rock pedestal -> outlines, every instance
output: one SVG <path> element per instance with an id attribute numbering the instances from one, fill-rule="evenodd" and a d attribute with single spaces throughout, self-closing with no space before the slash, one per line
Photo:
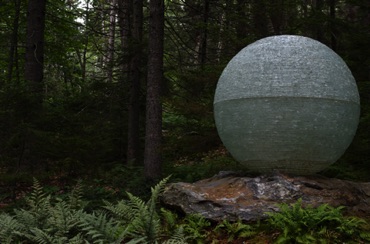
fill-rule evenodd
<path id="1" fill-rule="evenodd" d="M 240 219 L 244 221 L 254 221 L 261 220 L 267 217 L 266 212 L 279 211 L 277 204 L 282 203 L 294 203 L 301 197 L 303 204 L 318 206 L 326 203 L 334 207 L 345 206 L 348 214 L 366 217 L 370 217 L 370 183 L 361 183 L 318 176 L 289 176 L 276 173 L 272 175 L 263 175 L 255 178 L 238 176 L 234 173 L 222 172 L 211 178 L 192 183 L 174 183 L 167 186 L 162 196 L 162 200 L 166 205 L 180 210 L 187 214 L 193 214 L 198 213 L 208 219 L 216 221 L 225 220 L 234 221 Z"/>

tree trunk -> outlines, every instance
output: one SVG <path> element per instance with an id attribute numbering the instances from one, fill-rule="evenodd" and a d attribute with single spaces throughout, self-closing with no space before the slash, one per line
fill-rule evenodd
<path id="1" fill-rule="evenodd" d="M 78 60 L 81 70 L 81 77 L 82 83 L 85 83 L 86 79 L 86 73 L 87 57 L 87 53 L 90 39 L 89 38 L 89 32 L 87 28 L 86 27 L 87 24 L 90 20 L 90 1 L 88 0 L 85 3 L 84 19 L 85 27 L 84 25 L 85 30 L 84 30 L 81 42 L 83 47 L 81 52 L 78 47 L 75 49 Z"/>
<path id="2" fill-rule="evenodd" d="M 37 101 L 41 103 L 42 99 L 43 81 L 44 54 L 44 34 L 45 22 L 46 0 L 29 0 L 28 6 L 27 19 L 27 35 L 26 42 L 25 65 L 25 80 L 29 82 L 31 90 L 34 96 L 38 96 Z"/>
<path id="3" fill-rule="evenodd" d="M 118 22 L 120 29 L 121 46 L 123 50 L 124 56 L 127 57 L 128 55 L 128 45 L 129 37 L 131 36 L 130 29 L 130 19 L 132 0 L 118 0 Z M 125 74 L 127 74 L 128 70 L 127 69 L 127 64 L 124 69 Z M 128 63 L 127 58 L 126 58 L 124 63 L 126 64 Z"/>
<path id="4" fill-rule="evenodd" d="M 130 83 L 130 59 L 131 53 L 129 45 L 129 41 L 131 37 L 131 26 L 132 4 L 132 0 L 118 0 L 118 22 L 120 31 L 121 51 L 121 55 L 120 74 L 121 72 L 120 79 L 121 85 L 125 86 L 126 82 Z M 131 110 L 130 106 L 131 102 L 129 97 L 128 108 L 128 124 L 127 128 L 128 134 L 127 133 L 128 140 L 127 142 L 123 135 L 124 133 L 122 129 L 122 136 L 119 147 L 120 149 L 120 157 L 122 160 L 126 160 L 126 164 L 134 161 L 128 155 L 128 147 L 130 147 L 131 142 L 130 142 L 131 122 Z M 131 88 L 129 88 L 129 96 L 131 96 Z M 126 94 L 121 94 L 123 100 L 127 101 L 123 98 Z"/>
<path id="5" fill-rule="evenodd" d="M 10 83 L 13 77 L 13 73 L 14 65 L 17 69 L 17 65 L 15 65 L 16 58 L 17 54 L 18 36 L 19 22 L 20 11 L 21 1 L 19 0 L 15 0 L 14 3 L 15 10 L 15 14 L 13 22 L 13 27 L 11 39 L 9 55 L 8 71 L 7 76 L 7 81 Z"/>
<path id="6" fill-rule="evenodd" d="M 161 152 L 162 130 L 162 108 L 160 94 L 163 77 L 163 62 L 164 18 L 164 0 L 151 0 L 149 6 L 150 11 L 149 24 L 149 45 L 148 68 L 147 88 L 146 107 L 146 127 L 145 142 L 144 165 L 144 172 L 146 180 L 153 180 L 158 179 L 161 175 Z"/>
<path id="7" fill-rule="evenodd" d="M 127 162 L 132 162 L 139 163 L 140 139 L 140 86 L 141 74 L 140 70 L 141 66 L 142 46 L 143 18 L 143 0 L 134 0 L 133 5 L 133 23 L 132 32 L 133 54 L 131 58 L 130 67 L 130 91 L 128 127 L 128 137 L 127 158 Z"/>
<path id="8" fill-rule="evenodd" d="M 203 13 L 203 26 L 200 41 L 200 51 L 199 57 L 200 57 L 198 62 L 200 63 L 202 69 L 203 69 L 206 62 L 207 54 L 207 48 L 208 30 L 208 26 L 210 6 L 209 0 L 204 0 Z"/>
<path id="9" fill-rule="evenodd" d="M 238 19 L 236 23 L 236 36 L 238 39 L 242 39 L 246 37 L 247 35 L 247 22 L 248 18 L 247 16 L 248 14 L 246 10 L 246 4 L 249 2 L 246 0 L 237 0 L 236 8 L 236 12 L 238 16 Z"/>
<path id="10" fill-rule="evenodd" d="M 336 12 L 335 8 L 336 2 L 335 0 L 330 0 L 330 25 L 331 43 L 331 47 L 335 52 L 337 48 L 337 40 L 335 26 L 336 16 Z"/>
<path id="11" fill-rule="evenodd" d="M 268 14 L 270 17 L 272 27 L 275 35 L 279 35 L 282 34 L 282 30 L 284 29 L 285 15 L 286 10 L 285 8 L 284 1 L 282 0 L 278 0 L 280 1 L 274 1 L 273 3 L 269 3 L 268 8 Z"/>
<path id="12" fill-rule="evenodd" d="M 110 3 L 109 20 L 109 24 L 108 41 L 107 68 L 107 72 L 108 82 L 112 82 L 113 80 L 113 74 L 114 54 L 115 47 L 114 45 L 115 41 L 115 37 L 116 15 L 116 11 L 117 1 L 115 0 L 111 0 Z"/>
<path id="13" fill-rule="evenodd" d="M 316 23 L 315 30 L 316 28 L 316 39 L 321 42 L 323 42 L 324 36 L 324 34 L 322 26 L 322 16 L 323 0 L 316 0 L 316 6 L 315 10 L 317 14 L 317 17 L 320 18 L 321 22 L 320 23 Z"/>
<path id="14" fill-rule="evenodd" d="M 25 162 L 29 162 L 32 171 L 37 160 L 34 156 L 35 151 L 30 149 L 36 142 L 35 134 L 30 131 L 37 127 L 35 123 L 39 118 L 42 110 L 43 92 L 43 80 L 44 58 L 44 36 L 45 22 L 46 0 L 29 0 L 28 5 L 27 14 L 26 51 L 25 56 L 24 77 L 27 84 L 27 97 L 29 100 L 26 107 L 22 108 L 23 119 L 25 127 L 21 132 L 22 142 L 21 152 L 19 153 L 18 168 Z M 28 126 L 31 124 L 34 128 Z"/>
<path id="15" fill-rule="evenodd" d="M 252 10 L 252 15 L 254 27 L 254 31 L 256 34 L 258 38 L 263 38 L 269 35 L 268 20 L 266 4 L 266 2 L 262 0 L 255 0 L 253 1 Z"/>

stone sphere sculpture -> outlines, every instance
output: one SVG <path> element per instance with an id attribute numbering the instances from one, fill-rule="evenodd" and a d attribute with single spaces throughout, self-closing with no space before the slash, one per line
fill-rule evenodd
<path id="1" fill-rule="evenodd" d="M 214 99 L 214 113 L 216 125 L 221 140 L 234 158 L 255 172 L 266 173 L 276 170 L 290 174 L 306 175 L 318 172 L 326 168 L 340 158 L 352 141 L 356 131 L 359 120 L 360 108 L 360 100 L 356 83 L 349 69 L 341 58 L 333 51 L 322 43 L 306 37 L 290 35 L 282 35 L 264 38 L 249 45 L 243 49 L 229 62 L 219 79 Z"/>

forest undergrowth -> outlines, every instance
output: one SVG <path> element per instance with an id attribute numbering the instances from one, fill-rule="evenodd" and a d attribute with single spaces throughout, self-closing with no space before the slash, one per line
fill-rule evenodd
<path id="1" fill-rule="evenodd" d="M 279 206 L 282 211 L 271 215 L 268 219 L 254 223 L 234 222 L 212 222 L 198 215 L 186 216 L 163 207 L 159 200 L 160 193 L 167 182 L 192 182 L 212 176 L 223 170 L 240 171 L 247 172 L 245 168 L 231 158 L 225 148 L 221 147 L 206 153 L 180 158 L 173 163 L 164 165 L 164 174 L 171 175 L 152 187 L 145 180 L 142 173 L 143 167 L 112 164 L 109 168 L 105 167 L 75 179 L 73 174 L 40 174 L 38 180 L 26 174 L 10 179 L 2 178 L 1 207 L 0 233 L 1 243 L 39 243 L 82 243 L 87 240 L 91 243 L 251 243 L 306 243 L 310 242 L 329 243 L 342 243 L 346 240 L 350 243 L 365 243 L 370 241 L 370 229 L 369 220 L 343 215 L 343 207 L 335 208 L 325 205 L 315 208 L 303 208 L 299 200 L 291 206 L 284 204 Z M 361 181 L 362 174 L 358 175 L 356 171 L 348 172 L 348 165 L 339 162 L 321 174 L 329 176 Z M 32 227 L 27 232 L 24 223 Z M 149 216 L 143 216 L 138 213 L 146 212 Z M 6 185 L 16 180 L 16 184 Z M 138 222 L 130 224 L 133 219 Z"/>
<path id="2" fill-rule="evenodd" d="M 0 243 L 146 243 L 309 243 L 367 243 L 370 239 L 370 224 L 365 219 L 342 215 L 343 207 L 334 208 L 325 204 L 316 208 L 309 206 L 303 207 L 301 199 L 291 205 L 285 204 L 278 205 L 280 212 L 269 213 L 267 220 L 263 220 L 253 223 L 246 223 L 239 221 L 231 222 L 227 221 L 213 222 L 200 215 L 184 215 L 167 209 L 160 204 L 160 195 L 170 177 L 163 179 L 150 189 L 149 198 L 145 200 L 126 191 L 125 196 L 110 201 L 102 199 L 98 205 L 85 197 L 85 193 L 89 191 L 82 181 L 78 181 L 74 187 L 64 194 L 52 194 L 48 192 L 48 188 L 42 186 L 38 180 L 34 178 L 30 191 L 26 196 L 22 198 L 23 204 L 8 209 L 0 213 Z"/>

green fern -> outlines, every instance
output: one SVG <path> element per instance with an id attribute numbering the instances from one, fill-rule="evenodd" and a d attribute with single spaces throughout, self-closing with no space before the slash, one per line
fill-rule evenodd
<path id="1" fill-rule="evenodd" d="M 201 215 L 199 214 L 190 214 L 185 217 L 183 226 L 186 233 L 186 234 L 190 237 L 188 238 L 193 240 L 197 243 L 204 243 L 204 242 L 208 236 L 208 232 L 207 229 L 211 224 L 210 222 Z"/>
<path id="2" fill-rule="evenodd" d="M 105 204 L 104 208 L 111 214 L 113 218 L 115 218 L 118 222 L 119 220 L 122 225 L 126 225 L 130 223 L 135 217 L 136 213 L 132 211 L 131 205 L 130 207 L 125 200 L 122 200 L 117 203 L 118 204 L 113 204 L 107 201 L 103 201 Z"/>
<path id="3" fill-rule="evenodd" d="M 69 236 L 71 231 L 75 230 L 80 220 L 83 215 L 83 210 L 77 210 L 67 203 L 59 199 L 57 203 L 53 207 L 48 210 L 50 215 L 48 219 L 47 223 L 53 231 L 53 235 L 61 237 L 65 236 Z"/>
<path id="4" fill-rule="evenodd" d="M 67 239 L 66 237 L 56 237 L 49 234 L 47 230 L 42 230 L 37 228 L 33 228 L 31 229 L 30 230 L 30 234 L 26 234 L 24 235 L 29 241 L 40 244 L 54 244 L 52 243 L 60 244 L 64 243 L 68 240 Z"/>
<path id="5" fill-rule="evenodd" d="M 74 209 L 75 205 L 61 200 L 54 201 L 51 196 L 46 194 L 38 181 L 34 179 L 32 191 L 26 199 L 27 205 L 25 209 L 14 210 L 13 216 L 4 213 L 0 221 L 0 226 L 2 227 L 0 233 L 0 238 L 5 237 L 1 241 L 1 243 L 16 243 L 22 241 L 28 241 L 32 243 L 82 243 L 82 237 L 77 227 L 77 223 L 79 223 L 83 210 Z M 79 193 L 74 196 L 75 197 L 81 193 Z"/>
<path id="6" fill-rule="evenodd" d="M 366 224 L 366 221 L 355 217 L 345 217 L 342 213 L 343 207 L 339 207 L 335 208 L 325 204 L 315 208 L 311 206 L 303 207 L 301 199 L 291 206 L 287 204 L 279 204 L 280 212 L 274 213 L 267 213 L 270 217 L 267 221 L 272 228 L 281 232 L 276 241 L 278 243 L 322 243 L 331 242 L 336 243 L 336 240 L 356 240 L 360 241 L 366 240 L 366 235 L 362 229 L 362 225 Z"/>
<path id="7" fill-rule="evenodd" d="M 85 213 L 81 215 L 79 226 L 83 232 L 86 237 L 86 240 L 90 243 L 120 243 L 123 239 L 122 235 L 124 230 L 116 221 L 109 217 L 104 213 L 98 213 L 94 212 L 90 214 Z"/>
<path id="8" fill-rule="evenodd" d="M 145 236 L 148 243 L 153 243 L 158 237 L 159 239 L 159 234 L 161 229 L 160 220 L 159 216 L 155 209 L 150 203 L 146 204 L 140 199 L 136 197 L 131 194 L 128 194 L 129 200 L 130 200 L 129 205 L 131 205 L 133 211 L 136 217 L 130 223 L 128 228 L 130 233 L 134 236 Z"/>
<path id="9" fill-rule="evenodd" d="M 153 243 L 160 238 L 161 227 L 161 223 L 159 215 L 157 211 L 157 204 L 160 193 L 163 191 L 165 185 L 169 178 L 169 176 L 158 183 L 155 187 L 151 188 L 151 196 L 148 202 L 145 203 L 144 201 L 130 193 L 127 193 L 129 200 L 127 204 L 131 207 L 131 211 L 134 213 L 135 217 L 133 218 L 128 226 L 128 231 L 133 238 L 141 237 L 145 237 L 147 243 Z"/>
<path id="10" fill-rule="evenodd" d="M 79 179 L 77 183 L 75 186 L 72 190 L 70 194 L 68 196 L 68 203 L 70 208 L 77 209 L 81 209 L 86 207 L 87 203 L 88 202 L 84 202 L 82 198 L 83 196 L 83 187 L 81 179 L 80 181 Z"/>
<path id="11" fill-rule="evenodd" d="M 27 207 L 24 209 L 14 210 L 13 215 L 4 213 L 0 215 L 0 239 L 1 243 L 72 243 L 76 244 L 85 243 L 120 243 L 124 242 L 129 244 L 140 243 L 186 243 L 184 228 L 176 225 L 174 214 L 166 212 L 167 219 L 173 228 L 171 231 L 165 231 L 162 227 L 163 210 L 160 215 L 157 207 L 160 195 L 163 190 L 168 178 L 166 178 L 152 188 L 152 194 L 150 199 L 146 202 L 127 192 L 128 199 L 120 201 L 115 205 L 106 201 L 105 211 L 94 211 L 90 213 L 85 212 L 83 208 L 85 203 L 82 200 L 82 187 L 80 181 L 68 197 L 66 202 L 64 199 L 56 199 L 46 194 L 38 181 L 34 178 L 33 190 L 27 198 Z"/>
<path id="12" fill-rule="evenodd" d="M 181 235 L 182 231 L 174 229 L 172 234 L 169 234 L 166 229 L 163 229 L 161 217 L 157 208 L 160 194 L 162 193 L 165 185 L 169 179 L 169 176 L 159 182 L 157 185 L 151 188 L 151 198 L 146 202 L 130 193 L 127 193 L 128 199 L 120 201 L 115 205 L 105 201 L 106 206 L 104 207 L 109 213 L 114 218 L 123 226 L 126 226 L 124 233 L 126 237 L 130 239 L 132 243 L 155 243 L 159 241 L 162 243 L 166 241 L 178 241 L 186 244 L 184 235 Z"/>
<path id="13" fill-rule="evenodd" d="M 178 228 L 178 224 L 179 220 L 177 214 L 171 211 L 164 208 L 162 208 L 160 209 L 162 221 L 162 227 L 165 232 L 170 233 L 171 233 Z"/>
<path id="14" fill-rule="evenodd" d="M 43 190 L 43 188 L 39 182 L 35 177 L 33 180 L 33 183 L 32 190 L 29 196 L 25 198 L 27 204 L 30 209 L 37 212 L 46 208 L 50 207 L 50 196 L 46 194 Z"/>
<path id="15" fill-rule="evenodd" d="M 17 238 L 16 232 L 21 232 L 25 231 L 25 229 L 24 225 L 20 224 L 16 218 L 5 213 L 1 213 L 3 214 L 0 214 L 0 243 L 8 244 L 13 243 L 14 243 Z"/>
<path id="16" fill-rule="evenodd" d="M 230 242 L 236 239 L 240 238 L 244 238 L 251 237 L 257 234 L 256 233 L 256 232 L 251 225 L 244 224 L 241 220 L 236 221 L 238 222 L 230 223 L 229 221 L 225 220 L 224 221 L 217 225 L 215 229 L 213 230 L 216 232 L 220 231 L 225 232 L 225 233 L 228 237 L 228 241 Z"/>

